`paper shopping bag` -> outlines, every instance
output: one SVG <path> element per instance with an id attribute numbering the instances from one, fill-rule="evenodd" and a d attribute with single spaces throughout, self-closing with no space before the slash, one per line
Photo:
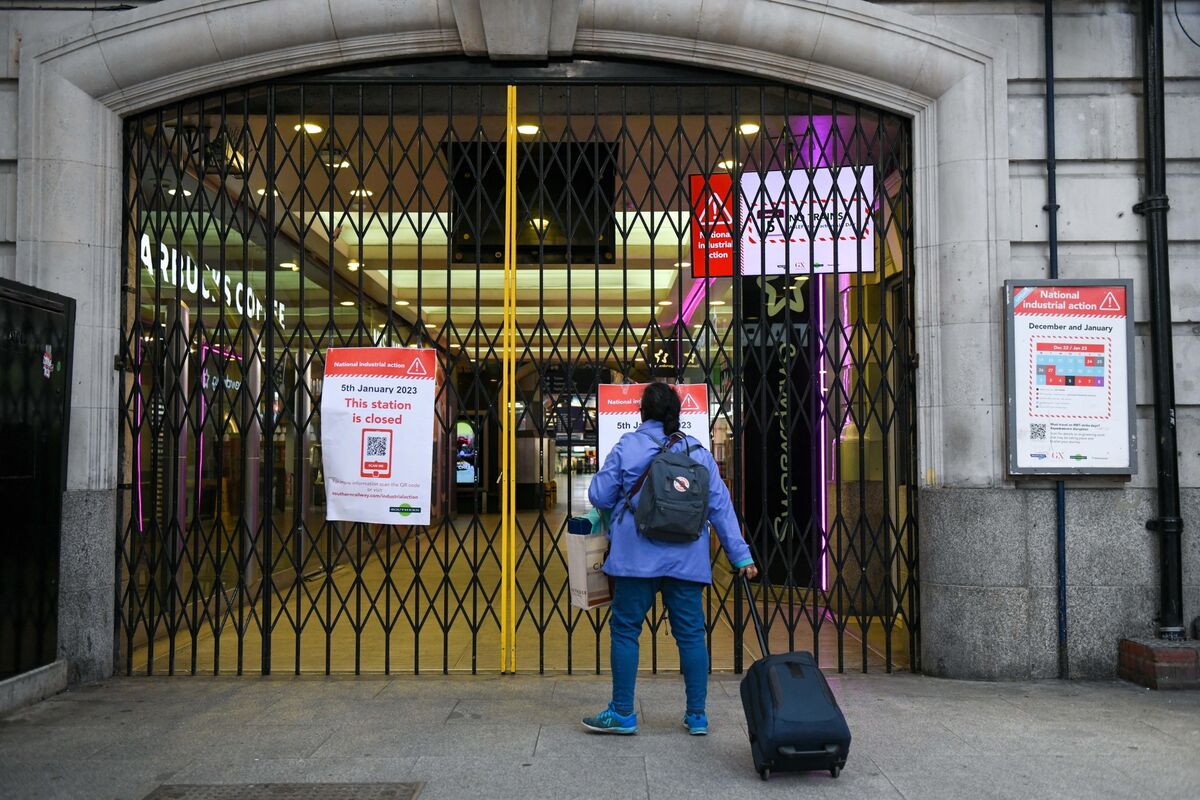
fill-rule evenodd
<path id="1" fill-rule="evenodd" d="M 599 533 L 583 535 L 574 533 L 567 533 L 567 554 L 569 585 L 572 606 L 583 609 L 591 609 L 611 603 L 611 590 L 609 578 L 602 570 L 609 546 L 609 538 L 607 534 Z"/>

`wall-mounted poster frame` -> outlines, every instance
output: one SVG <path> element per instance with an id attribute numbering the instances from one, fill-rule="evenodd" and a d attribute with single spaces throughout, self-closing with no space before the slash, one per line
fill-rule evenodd
<path id="1" fill-rule="evenodd" d="M 1007 280 L 1004 285 L 1005 322 L 1007 471 L 1011 476 L 1034 475 L 1079 476 L 1102 475 L 1133 475 L 1137 471 L 1135 409 L 1133 387 L 1134 366 L 1132 305 L 1134 284 L 1128 279 Z"/>

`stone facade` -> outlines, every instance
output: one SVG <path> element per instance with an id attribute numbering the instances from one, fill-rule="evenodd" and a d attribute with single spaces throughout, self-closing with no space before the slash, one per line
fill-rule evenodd
<path id="1" fill-rule="evenodd" d="M 120 115 L 214 88 L 331 65 L 416 55 L 490 54 L 501 59 L 545 54 L 653 58 L 761 74 L 863 99 L 913 117 L 919 350 L 922 661 L 925 671 L 944 676 L 1001 679 L 1054 676 L 1056 669 L 1053 495 L 1049 483 L 1005 480 L 1001 281 L 1047 275 L 1041 3 L 1011 2 L 785 2 L 781 0 L 672 0 L 668 2 L 527 0 L 530 24 L 518 29 L 476 0 L 337 0 L 263 0 L 167 0 L 117 12 L 93 10 L 97 3 L 54 3 L 55 11 L 0 11 L 0 37 L 6 56 L 0 71 L 0 275 L 77 297 L 79 304 L 70 470 L 63 539 L 64 568 L 62 653 L 79 681 L 109 675 L 112 599 L 113 501 L 116 484 L 116 379 L 111 367 L 119 336 Z M 1131 212 L 1141 193 L 1139 21 L 1131 3 L 1069 1 L 1055 3 L 1061 276 L 1134 278 L 1137 322 L 1147 321 L 1143 219 Z M 1145 325 L 1137 337 L 1139 470 L 1133 481 L 1071 482 L 1068 495 L 1070 654 L 1075 678 L 1115 676 L 1118 639 L 1152 633 L 1157 591 L 1156 541 L 1142 526 L 1152 513 L 1155 472 Z M 1181 471 L 1185 494 L 1185 619 L 1200 614 L 1200 552 L 1195 534 L 1200 494 L 1200 172 L 1200 54 L 1168 14 L 1166 32 L 1168 192 Z M 1182 2 L 1180 16 L 1193 35 L 1200 31 L 1200 3 Z"/>
<path id="2" fill-rule="evenodd" d="M 1056 139 L 1061 277 L 1068 278 L 1122 277 L 1135 280 L 1139 472 L 1131 481 L 1067 483 L 1069 658 L 1073 678 L 1115 678 L 1121 637 L 1153 635 L 1158 605 L 1158 541 L 1144 526 L 1155 510 L 1151 369 L 1145 323 L 1149 320 L 1143 219 L 1130 211 L 1142 194 L 1141 76 L 1136 4 L 1055 2 Z M 921 568 L 924 669 L 932 674 L 988 678 L 1048 677 L 1057 674 L 1057 596 L 1054 563 L 1054 495 L 1048 483 L 1004 481 L 1002 470 L 1004 431 L 1003 399 L 1002 368 L 994 365 L 971 400 L 983 420 L 962 409 L 960 422 L 946 426 L 943 447 L 975 462 L 963 475 L 930 480 L 921 495 Z M 1164 15 L 1170 253 L 1180 465 L 1184 499 L 1185 626 L 1200 612 L 1200 549 L 1196 545 L 1197 512 L 1200 508 L 1200 340 L 1196 323 L 1200 316 L 1200 142 L 1194 134 L 1200 112 L 1200 50 L 1189 42 L 1171 14 Z M 1008 107 L 1009 259 L 996 279 L 1047 276 L 1043 28 L 1041 3 L 884 3 L 916 15 L 936 15 L 938 20 L 1006 50 Z M 993 299 L 990 319 L 946 329 L 943 375 L 961 393 L 968 389 L 947 373 L 980 374 L 965 365 L 999 359 L 1001 304 Z M 958 437 L 973 424 L 990 424 L 996 451 L 990 462 Z M 1200 28 L 1200 3 L 1180 3 L 1181 20 L 1194 37 Z"/>

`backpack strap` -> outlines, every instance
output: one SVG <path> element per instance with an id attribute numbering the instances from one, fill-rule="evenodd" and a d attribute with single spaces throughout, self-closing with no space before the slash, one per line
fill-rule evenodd
<path id="1" fill-rule="evenodd" d="M 622 510 L 633 511 L 632 498 L 641 491 L 656 456 L 652 456 L 645 469 L 628 493 L 623 492 L 625 504 Z M 677 430 L 667 438 L 659 447 L 659 453 L 665 453 L 676 443 L 686 441 L 686 436 Z M 689 454 L 694 447 L 689 447 L 687 451 Z"/>

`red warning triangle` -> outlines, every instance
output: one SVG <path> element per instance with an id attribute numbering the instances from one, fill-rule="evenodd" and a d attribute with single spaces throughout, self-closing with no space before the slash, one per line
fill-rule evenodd
<path id="1" fill-rule="evenodd" d="M 427 376 L 428 374 L 421 357 L 417 356 L 410 364 L 406 373 L 411 376 Z"/>
<path id="2" fill-rule="evenodd" d="M 681 412 L 698 412 L 702 410 L 699 406 L 694 397 L 689 391 L 684 396 L 681 406 Z"/>
<path id="3" fill-rule="evenodd" d="M 1100 305 L 1100 310 L 1109 311 L 1121 311 L 1120 304 L 1111 290 L 1105 296 Z"/>

